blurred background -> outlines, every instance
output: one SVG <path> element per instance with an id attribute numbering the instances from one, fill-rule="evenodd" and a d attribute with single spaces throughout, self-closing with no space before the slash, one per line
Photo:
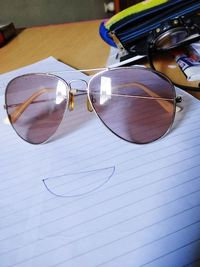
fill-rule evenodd
<path id="1" fill-rule="evenodd" d="M 108 18 L 120 11 L 136 3 L 142 0 L 138 0 L 84 0 L 21 0 L 0 0 L 0 24 L 4 24 L 9 22 L 13 22 L 17 28 L 24 27 L 45 25 L 79 21 L 99 19 Z"/>

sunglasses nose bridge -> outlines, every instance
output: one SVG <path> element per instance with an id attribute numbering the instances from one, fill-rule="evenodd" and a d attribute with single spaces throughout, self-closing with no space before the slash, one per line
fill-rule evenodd
<path id="1" fill-rule="evenodd" d="M 73 79 L 75 80 L 71 80 L 68 84 L 70 91 L 72 92 L 74 89 L 78 91 L 86 91 L 88 87 L 88 85 L 87 81 L 86 81 L 82 79 Z M 73 85 L 73 83 L 75 85 L 75 89 Z M 84 84 L 85 86 L 83 87 L 82 85 Z"/>
<path id="2" fill-rule="evenodd" d="M 88 86 L 88 82 L 82 79 L 77 79 L 75 80 L 71 80 L 68 84 L 70 90 L 69 97 L 69 105 L 68 107 L 70 111 L 73 111 L 74 109 L 74 95 L 75 95 L 77 91 L 85 92 L 86 94 Z M 90 113 L 91 111 L 92 113 L 93 109 L 87 96 L 87 101 L 86 103 L 87 109 Z M 84 84 L 85 86 L 85 88 L 84 88 L 79 85 Z M 74 84 L 75 85 L 75 89 L 74 86 L 71 86 Z"/>

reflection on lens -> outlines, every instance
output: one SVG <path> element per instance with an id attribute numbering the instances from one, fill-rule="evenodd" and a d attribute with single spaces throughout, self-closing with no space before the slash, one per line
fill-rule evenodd
<path id="1" fill-rule="evenodd" d="M 143 144 L 157 140 L 166 133 L 173 123 L 175 112 L 175 91 L 173 86 L 168 79 L 157 73 L 144 68 L 121 68 L 117 69 L 111 69 L 98 74 L 92 78 L 89 84 L 89 96 L 94 109 L 99 117 L 108 128 L 118 136 L 125 140 L 135 143 Z"/>
<path id="2" fill-rule="evenodd" d="M 53 75 L 41 74 L 27 74 L 13 79 L 8 85 L 6 90 L 5 99 L 6 106 L 9 119 L 13 127 L 19 136 L 29 143 L 38 144 L 45 142 L 55 133 L 63 117 L 66 106 L 68 91 L 67 86 L 63 80 Z"/>
<path id="3" fill-rule="evenodd" d="M 175 28 L 177 29 L 172 29 L 160 35 L 155 42 L 157 48 L 160 49 L 169 49 L 174 47 L 184 40 L 188 35 L 187 30 L 183 28 Z"/>

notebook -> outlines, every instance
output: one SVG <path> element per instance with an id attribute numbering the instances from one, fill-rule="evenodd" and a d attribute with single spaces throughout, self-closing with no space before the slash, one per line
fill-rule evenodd
<path id="1" fill-rule="evenodd" d="M 17 266 L 22 267 L 28 267 L 32 266 L 43 267 L 57 266 L 62 267 L 92 267 L 96 266 L 115 267 L 136 267 L 140 266 L 155 267 L 170 267 L 197 266 L 200 262 L 200 122 L 200 102 L 190 95 L 177 89 L 177 93 L 183 95 L 182 111 L 177 113 L 172 130 L 163 138 L 153 143 L 146 145 L 131 144 L 122 140 L 114 135 L 96 118 L 94 113 L 87 112 L 85 96 L 77 98 L 75 104 L 75 111 L 67 113 L 62 125 L 52 141 L 42 145 L 31 145 L 21 140 L 15 133 L 10 125 L 6 123 L 6 113 L 2 106 L 5 99 L 2 95 L 0 112 L 1 124 L 0 139 L 1 144 L 0 169 L 0 266 L 5 267 Z M 58 71 L 68 66 L 61 65 L 54 59 L 48 59 L 48 69 L 52 62 L 53 71 Z M 0 77 L 2 81 L 6 84 L 9 75 Z M 18 69 L 14 75 L 20 74 Z"/>

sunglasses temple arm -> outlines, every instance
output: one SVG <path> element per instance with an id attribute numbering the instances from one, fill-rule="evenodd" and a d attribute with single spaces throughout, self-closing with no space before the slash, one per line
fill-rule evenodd
<path id="1" fill-rule="evenodd" d="M 133 82 L 135 83 L 128 84 L 124 84 L 121 86 L 125 87 L 129 87 L 130 85 L 132 86 L 136 86 L 143 90 L 146 93 L 158 102 L 160 106 L 168 112 L 172 111 L 171 110 L 171 107 L 172 103 L 166 101 L 167 100 L 173 100 L 171 99 L 167 99 L 163 98 L 163 99 L 157 94 L 143 84 L 141 83 Z M 139 98 L 141 96 L 134 96 Z M 165 101 L 163 101 L 164 99 Z"/>
<path id="2" fill-rule="evenodd" d="M 166 101 L 167 100 L 171 101 L 173 99 L 164 99 L 163 97 L 163 99 L 157 94 L 143 84 L 141 83 L 133 82 L 135 83 L 126 84 L 120 85 L 122 86 L 116 86 L 112 88 L 115 89 L 122 87 L 136 86 L 143 90 L 146 93 L 159 103 L 161 107 L 167 111 L 167 112 L 171 112 L 171 107 L 172 103 Z M 76 91 L 76 93 L 80 91 L 82 94 L 75 94 L 75 96 L 83 95 L 83 94 L 87 94 L 87 92 L 83 90 L 75 89 L 76 90 L 72 90 L 74 94 Z M 87 107 L 88 111 L 92 112 L 93 110 L 93 109 L 89 100 L 87 96 Z M 140 96 L 133 96 L 136 97 L 140 98 Z M 124 95 L 117 95 L 122 97 Z M 166 100 L 164 101 L 162 100 Z"/>
<path id="3" fill-rule="evenodd" d="M 43 88 L 36 92 L 31 96 L 23 103 L 19 105 L 20 106 L 16 108 L 10 115 L 10 119 L 12 123 L 15 123 L 17 120 L 21 115 L 28 107 L 31 103 L 33 103 L 35 99 L 39 97 L 41 95 L 45 93 L 53 91 L 53 89 L 47 88 Z"/>
<path id="4" fill-rule="evenodd" d="M 150 96 L 154 98 L 160 105 L 161 106 L 168 112 L 172 111 L 171 110 L 171 103 L 164 101 L 160 98 L 161 97 L 143 84 L 141 83 L 133 82 L 135 83 L 128 84 L 124 84 L 121 86 L 112 87 L 115 89 L 116 88 L 124 87 L 135 86 L 139 87 L 141 89 Z M 73 93 L 74 96 L 78 96 L 81 95 L 86 94 L 88 93 L 84 90 L 78 89 L 71 89 L 70 92 Z M 90 112 L 94 111 L 89 100 L 87 96 L 87 110 Z M 77 94 L 77 92 L 81 92 L 81 94 Z M 172 99 L 167 99 L 170 100 Z"/>
<path id="5" fill-rule="evenodd" d="M 35 102 L 33 101 L 41 95 L 55 90 L 53 89 L 47 88 L 43 88 L 36 92 L 32 95 L 23 103 L 19 104 L 19 105 L 10 115 L 10 119 L 12 123 L 15 123 L 17 120 L 23 113 L 28 107 L 31 104 Z M 71 92 L 70 94 L 69 109 L 72 111 L 74 108 L 74 100 L 73 95 Z M 87 107 L 88 111 L 92 112 L 93 110 L 89 101 L 88 96 L 87 99 Z M 87 92 L 79 90 L 76 90 L 76 92 L 81 92 L 81 94 L 74 94 L 74 96 L 78 96 L 87 94 Z M 6 109 L 6 106 L 5 107 Z"/>
<path id="6" fill-rule="evenodd" d="M 28 98 L 24 103 L 20 104 L 20 106 L 15 109 L 11 115 L 10 113 L 10 119 L 12 123 L 15 123 L 17 120 L 21 115 L 28 107 L 31 103 L 33 103 L 36 98 L 45 93 L 53 91 L 53 89 L 48 88 L 45 88 L 41 89 Z M 153 92 L 148 88 L 144 85 L 140 83 L 133 83 L 129 84 L 124 84 L 123 87 L 126 86 L 126 87 L 131 85 L 133 86 L 137 86 L 140 88 L 150 96 L 156 99 L 157 103 L 158 102 L 168 113 L 170 109 L 170 103 L 166 102 L 164 102 L 160 99 L 158 99 L 159 97 L 160 96 Z M 92 112 L 93 110 L 93 109 L 87 96 L 87 107 L 88 111 Z M 84 91 L 78 90 L 75 91 L 79 92 L 78 91 L 82 92 L 81 94 L 77 94 L 77 96 L 85 94 L 88 94 Z M 74 100 L 71 96 L 72 102 L 74 101 Z"/>

